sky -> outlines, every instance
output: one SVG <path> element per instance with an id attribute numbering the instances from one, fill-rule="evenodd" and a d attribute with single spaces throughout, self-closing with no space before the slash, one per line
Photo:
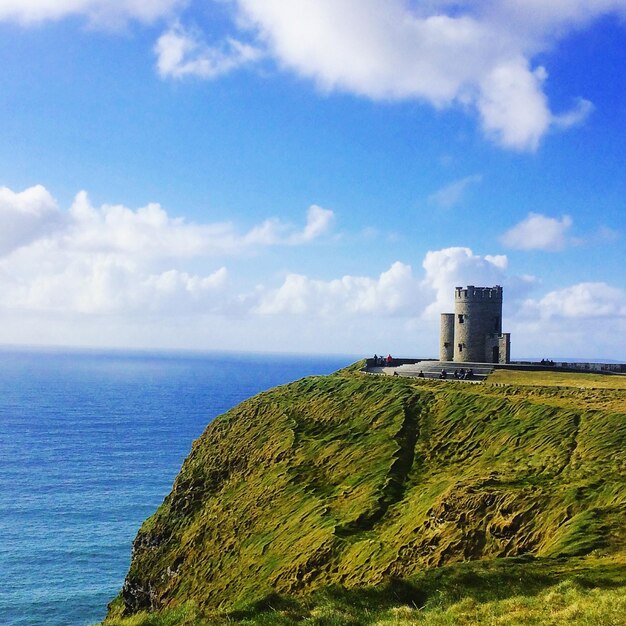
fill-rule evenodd
<path id="1" fill-rule="evenodd" d="M 503 331 L 511 333 L 512 358 L 626 359 L 626 0 L 13 0 L 0 0 L 0 345 L 251 351 L 437 357 L 440 312 L 452 311 L 454 286 L 504 286 Z"/>

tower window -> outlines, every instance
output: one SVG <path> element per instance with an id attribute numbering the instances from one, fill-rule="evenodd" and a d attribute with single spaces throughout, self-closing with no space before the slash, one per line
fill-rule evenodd
<path id="1" fill-rule="evenodd" d="M 461 343 L 458 344 L 459 352 L 462 352 L 463 350 L 463 344 Z"/>
<path id="2" fill-rule="evenodd" d="M 497 331 L 499 330 L 500 317 L 498 316 L 494 318 L 494 330 Z"/>
<path id="3" fill-rule="evenodd" d="M 458 314 L 458 322 L 462 324 L 463 322 L 464 324 L 464 314 Z"/>

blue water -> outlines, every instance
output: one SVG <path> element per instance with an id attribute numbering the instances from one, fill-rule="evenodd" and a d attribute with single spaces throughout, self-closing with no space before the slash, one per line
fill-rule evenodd
<path id="1" fill-rule="evenodd" d="M 194 355 L 16 351 L 1 350 L 0 363 L 0 626 L 85 626 L 103 619 L 107 603 L 118 593 L 129 565 L 131 543 L 142 521 L 154 511 L 168 493 L 192 442 L 215 416 L 261 390 L 309 375 L 328 373 L 348 364 L 351 358 L 240 355 L 224 354 Z"/>

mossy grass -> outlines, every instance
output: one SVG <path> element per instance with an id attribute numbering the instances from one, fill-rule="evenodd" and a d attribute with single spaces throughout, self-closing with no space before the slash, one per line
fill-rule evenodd
<path id="1" fill-rule="evenodd" d="M 626 392 L 618 389 L 507 385 L 471 385 L 364 375 L 356 364 L 331 376 L 307 378 L 260 394 L 214 420 L 194 446 L 165 502 L 139 531 L 125 588 L 111 608 L 107 624 L 128 626 L 221 623 L 287 624 L 412 623 L 470 623 L 481 611 L 501 621 L 522 610 L 531 623 L 553 623 L 539 610 L 551 593 L 564 606 L 581 606 L 581 615 L 592 616 L 592 598 L 604 606 L 606 623 L 611 624 L 615 587 L 607 582 L 618 571 L 624 581 L 626 542 Z"/>
<path id="2" fill-rule="evenodd" d="M 273 593 L 236 611 L 203 611 L 191 603 L 175 608 L 153 613 L 142 613 L 126 618 L 112 618 L 107 621 L 107 626 L 202 626 L 227 624 L 281 626 L 291 624 L 383 625 L 390 624 L 410 625 L 475 624 L 525 624 L 554 625 L 567 622 L 573 624 L 621 625 L 626 606 L 626 559 L 606 558 L 570 559 L 506 559 L 461 563 L 425 571 L 409 579 L 395 579 L 377 587 L 344 588 L 337 585 L 318 590 L 306 596 L 283 596 Z"/>

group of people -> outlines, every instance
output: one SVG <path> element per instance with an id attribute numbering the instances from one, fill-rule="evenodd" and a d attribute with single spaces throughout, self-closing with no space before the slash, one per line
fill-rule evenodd
<path id="1" fill-rule="evenodd" d="M 453 378 L 459 380 L 465 380 L 472 379 L 474 375 L 472 368 L 464 369 L 466 368 L 456 368 L 453 374 Z M 444 380 L 448 378 L 448 374 L 446 370 L 442 369 L 438 379 L 444 379 Z"/>
<path id="2" fill-rule="evenodd" d="M 543 359 L 540 362 L 541 365 L 549 366 L 554 367 L 555 363 L 553 360 Z"/>
<path id="3" fill-rule="evenodd" d="M 374 354 L 373 359 L 373 366 L 391 366 L 393 363 L 393 357 L 389 354 L 385 357 Z"/>

